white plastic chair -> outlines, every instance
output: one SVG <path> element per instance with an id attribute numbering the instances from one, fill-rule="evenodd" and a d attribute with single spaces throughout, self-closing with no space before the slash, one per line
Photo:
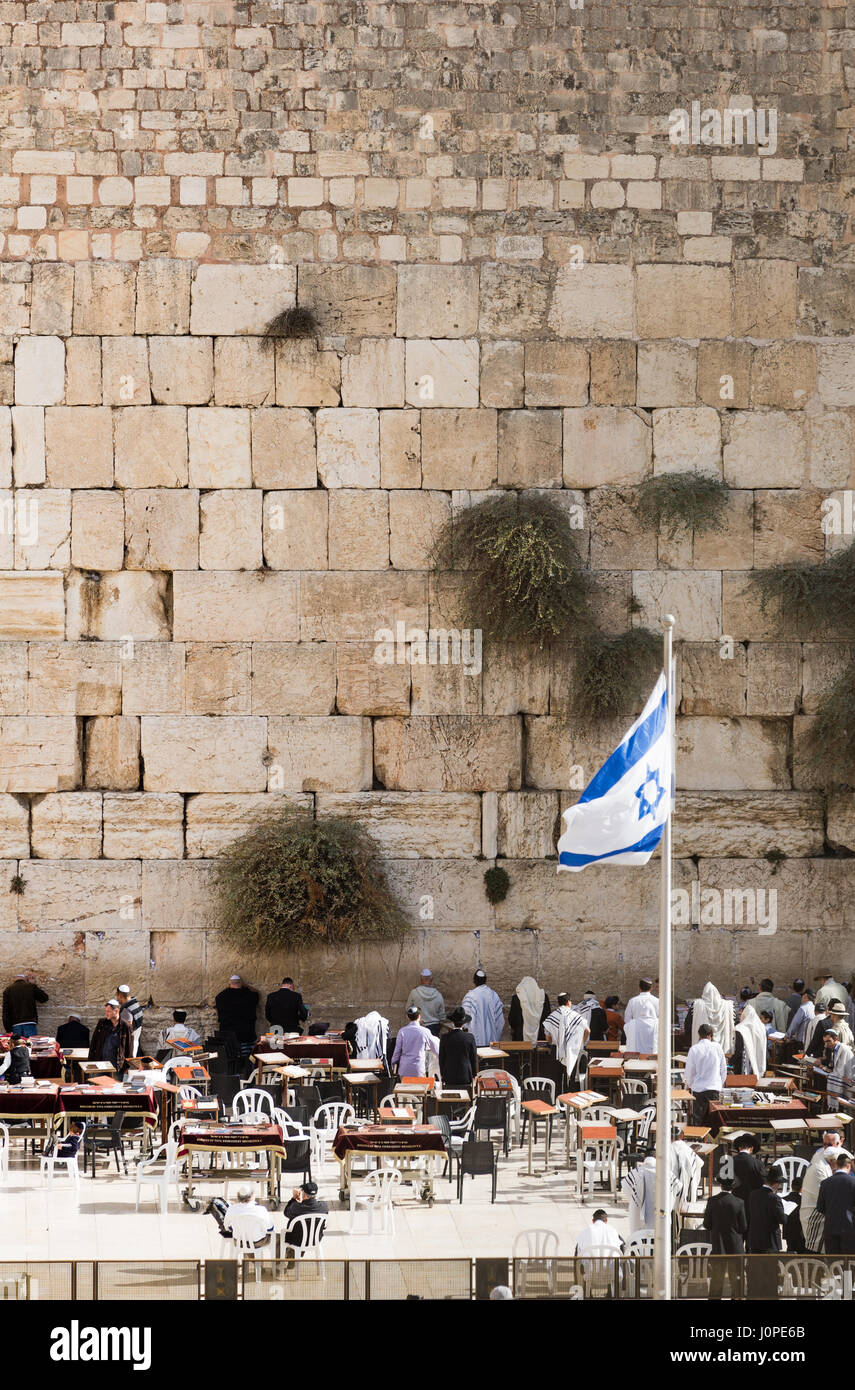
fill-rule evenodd
<path id="1" fill-rule="evenodd" d="M 179 1172 L 183 1159 L 180 1163 L 177 1156 L 178 1146 L 177 1140 L 170 1137 L 165 1144 L 159 1145 L 151 1157 L 138 1163 L 136 1170 L 136 1192 L 135 1209 L 139 1210 L 142 1186 L 147 1185 L 156 1187 L 160 1213 L 165 1214 L 168 1209 L 170 1184 L 174 1184 L 177 1198 L 180 1203 Z"/>
<path id="2" fill-rule="evenodd" d="M 359 1188 L 352 1187 L 350 1193 L 350 1210 L 351 1214 L 350 1235 L 356 1234 L 356 1213 L 361 1209 L 367 1213 L 367 1234 L 373 1234 L 375 1213 L 379 1215 L 382 1234 L 395 1236 L 395 1221 L 393 1201 L 393 1190 L 401 1183 L 401 1173 L 397 1168 L 385 1166 L 368 1173 Z"/>
<path id="3" fill-rule="evenodd" d="M 180 1055 L 169 1059 L 162 1064 L 161 1071 L 161 1076 L 164 1081 L 169 1082 L 170 1077 L 175 1070 L 192 1064 L 192 1059 L 185 1055 Z"/>
<path id="4" fill-rule="evenodd" d="M 250 1122 L 262 1117 L 261 1122 L 272 1122 L 275 1109 L 274 1101 L 269 1092 L 256 1088 L 249 1088 L 237 1093 L 234 1098 L 232 1106 L 232 1115 L 235 1119 L 240 1118 Z"/>
<path id="5" fill-rule="evenodd" d="M 836 1274 L 841 1272 L 842 1265 L 828 1262 L 823 1258 L 807 1257 L 798 1257 L 779 1261 L 780 1297 L 788 1299 L 816 1299 L 820 1298 Z"/>
<path id="6" fill-rule="evenodd" d="M 786 1156 L 777 1159 L 774 1164 L 774 1168 L 779 1171 L 785 1180 L 779 1195 L 783 1198 L 788 1197 L 793 1187 L 794 1180 L 803 1177 L 809 1166 L 808 1159 L 795 1156 Z"/>
<path id="7" fill-rule="evenodd" d="M 640 1229 L 633 1234 L 628 1241 L 626 1251 L 627 1255 L 652 1256 L 654 1251 L 655 1232 L 651 1229 Z"/>
<path id="8" fill-rule="evenodd" d="M 53 1154 L 49 1155 L 42 1155 L 40 1163 L 40 1172 L 43 1185 L 47 1181 L 48 1189 L 53 1187 L 55 1167 L 59 1166 L 64 1168 L 73 1188 L 79 1192 L 80 1178 L 77 1153 L 71 1156 L 63 1157 Z"/>
<path id="9" fill-rule="evenodd" d="M 527 1283 L 529 1276 L 544 1272 L 546 1276 L 546 1290 L 549 1296 L 553 1296 L 555 1267 L 553 1263 L 547 1264 L 544 1269 L 530 1269 L 530 1262 L 554 1261 L 558 1253 L 558 1235 L 551 1230 L 543 1228 L 534 1228 L 518 1232 L 514 1240 L 512 1255 L 514 1263 L 516 1290 L 519 1296 L 525 1296 Z"/>
<path id="10" fill-rule="evenodd" d="M 273 1113 L 273 1122 L 281 1127 L 284 1140 L 302 1140 L 311 1139 L 310 1129 L 286 1114 L 284 1110 L 276 1108 Z"/>
<path id="11" fill-rule="evenodd" d="M 682 1244 L 676 1253 L 676 1269 L 680 1295 L 686 1297 L 706 1297 L 708 1292 L 709 1268 L 709 1257 L 712 1252 L 711 1242 L 693 1241 Z"/>
<path id="12" fill-rule="evenodd" d="M 314 1157 L 321 1170 L 326 1160 L 326 1146 L 331 1143 L 342 1124 L 356 1121 L 355 1109 L 349 1104 L 342 1102 L 329 1102 L 320 1106 L 311 1120 L 310 1127 L 314 1151 Z"/>
<path id="13" fill-rule="evenodd" d="M 260 1271 L 257 1259 L 256 1242 L 262 1240 L 269 1232 L 269 1222 L 267 1216 L 256 1212 L 233 1210 L 229 1218 L 230 1222 L 231 1236 L 223 1235 L 223 1249 L 226 1258 L 235 1258 L 239 1266 L 246 1257 L 253 1258 L 256 1283 L 259 1279 Z"/>
<path id="14" fill-rule="evenodd" d="M 616 1297 L 617 1287 L 620 1276 L 620 1252 L 611 1246 L 591 1246 L 579 1260 L 578 1268 L 581 1274 L 585 1298 L 593 1300 L 610 1299 Z"/>
<path id="15" fill-rule="evenodd" d="M 0 1123 L 0 1182 L 6 1181 L 8 1175 L 9 1137 L 9 1129 L 6 1124 Z"/>
<path id="16" fill-rule="evenodd" d="M 620 1085 L 624 1096 L 631 1094 L 648 1094 L 649 1090 L 648 1085 L 642 1080 L 635 1078 L 622 1078 Z"/>
<path id="17" fill-rule="evenodd" d="M 478 1079 L 485 1079 L 497 1076 L 507 1076 L 511 1084 L 512 1094 L 511 1108 L 509 1119 L 513 1126 L 514 1141 L 518 1142 L 520 1137 L 521 1123 L 521 1091 L 520 1084 L 516 1077 L 498 1068 L 488 1068 L 478 1072 L 476 1076 L 476 1088 Z"/>
<path id="18" fill-rule="evenodd" d="M 299 1278 L 300 1264 L 307 1259 L 316 1259 L 319 1263 L 319 1268 L 322 1281 L 326 1279 L 325 1266 L 323 1262 L 323 1242 L 327 1217 L 323 1214 L 317 1213 L 295 1217 L 290 1224 L 293 1234 L 286 1242 L 286 1248 L 292 1248 L 297 1262 L 296 1269 Z"/>
<path id="19" fill-rule="evenodd" d="M 577 1190 L 583 1202 L 586 1189 L 593 1197 L 594 1183 L 606 1183 L 613 1198 L 617 1193 L 617 1167 L 618 1145 L 616 1137 L 603 1139 L 585 1139 L 576 1156 L 577 1168 Z"/>
<path id="20" fill-rule="evenodd" d="M 198 1099 L 202 1097 L 202 1093 L 199 1089 L 188 1084 L 180 1086 L 178 1093 L 179 1102 Z"/>

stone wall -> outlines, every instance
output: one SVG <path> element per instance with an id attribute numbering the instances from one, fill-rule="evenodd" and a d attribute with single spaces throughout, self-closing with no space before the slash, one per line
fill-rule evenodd
<path id="1" fill-rule="evenodd" d="M 821 505 L 852 489 L 855 359 L 852 230 L 852 8 L 560 4 L 33 3 L 0 3 L 0 854 L 0 974 L 35 967 L 55 1000 L 94 1016 L 122 976 L 162 1010 L 181 1003 L 201 1017 L 233 967 L 266 988 L 288 967 L 320 1014 L 339 1021 L 371 1003 L 396 1010 L 425 961 L 454 1001 L 480 958 L 506 996 L 527 972 L 551 990 L 613 987 L 625 997 L 640 969 L 655 968 L 658 868 L 555 874 L 558 819 L 622 729 L 584 730 L 567 718 L 573 655 L 483 648 L 483 670 L 374 661 L 379 628 L 473 627 L 454 576 L 432 577 L 427 556 L 439 523 L 472 498 L 501 487 L 554 489 L 584 518 L 578 536 L 609 631 L 676 613 L 680 688 L 675 880 L 693 905 L 676 935 L 677 980 L 691 991 L 712 974 L 723 989 L 760 977 L 855 969 L 847 924 L 855 840 L 855 798 L 817 788 L 804 745 L 811 714 L 847 654 L 835 631 L 793 631 L 759 608 L 749 572 L 786 559 L 818 560 L 853 537 L 823 533 Z M 236 961 L 212 931 L 211 860 L 252 816 L 277 798 L 363 818 L 373 831 L 414 929 L 404 946 Z M 717 472 L 730 487 L 726 531 L 673 540 L 638 527 L 633 488 L 648 475 L 688 468 Z M 672 144 L 668 113 L 693 105 L 777 112 L 775 147 Z M 319 317 L 318 341 L 264 342 L 268 320 L 297 301 Z M 511 894 L 494 909 L 484 897 L 483 871 L 498 858 L 510 870 Z M 777 893 L 775 927 L 756 918 L 771 889 Z M 27 880 L 22 896 L 5 890 L 14 872 Z"/>

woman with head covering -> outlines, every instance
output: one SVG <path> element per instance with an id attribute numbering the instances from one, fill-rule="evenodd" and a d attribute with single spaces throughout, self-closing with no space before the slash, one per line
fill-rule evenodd
<path id="1" fill-rule="evenodd" d="M 713 1028 L 713 1041 L 718 1042 L 727 1056 L 733 1052 L 735 1033 L 733 1011 L 731 1003 L 722 999 L 721 995 L 712 982 L 707 982 L 700 997 L 694 1001 L 692 1012 L 692 1045 L 698 1041 L 698 1030 L 705 1022 Z"/>
<path id="2" fill-rule="evenodd" d="M 508 1020 L 513 1040 L 533 1043 L 546 1037 L 541 1024 L 550 1012 L 549 998 L 533 977 L 527 976 L 520 981 L 512 998 L 510 1006 Z"/>
<path id="3" fill-rule="evenodd" d="M 746 1004 L 743 1009 L 739 1023 L 736 1027 L 736 1036 L 732 1064 L 734 1073 L 744 1075 L 752 1074 L 760 1078 L 764 1077 L 766 1071 L 767 1037 L 765 1028 L 752 1004 Z"/>

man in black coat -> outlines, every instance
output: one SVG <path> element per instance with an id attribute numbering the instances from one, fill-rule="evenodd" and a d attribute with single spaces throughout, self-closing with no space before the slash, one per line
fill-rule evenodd
<path id="1" fill-rule="evenodd" d="M 267 996 L 265 1008 L 265 1016 L 268 1023 L 281 1026 L 285 1032 L 302 1032 L 300 1025 L 308 1019 L 308 1010 L 303 1001 L 301 993 L 294 988 L 294 983 L 292 977 L 285 977 L 278 989 Z"/>
<path id="2" fill-rule="evenodd" d="M 443 1086 L 450 1088 L 469 1088 L 478 1069 L 478 1057 L 474 1035 L 465 1027 L 470 1021 L 469 1015 L 459 1005 L 448 1018 L 453 1026 L 452 1031 L 442 1035 L 439 1046 L 439 1065 Z"/>
<path id="3" fill-rule="evenodd" d="M 782 1229 L 786 1216 L 779 1193 L 782 1182 L 780 1172 L 770 1168 L 763 1186 L 752 1192 L 749 1203 L 748 1234 L 749 1251 L 753 1254 L 766 1254 L 775 1253 L 782 1250 Z"/>
<path id="4" fill-rule="evenodd" d="M 851 1170 L 851 1161 L 847 1154 L 841 1154 L 837 1160 L 837 1170 L 820 1184 L 816 1209 L 825 1216 L 824 1237 L 824 1250 L 827 1255 L 836 1254 L 850 1255 L 855 1254 L 855 1178 Z"/>
<path id="5" fill-rule="evenodd" d="M 754 1139 L 749 1135 L 743 1135 L 735 1141 L 733 1191 L 744 1203 L 746 1219 L 749 1215 L 749 1206 L 751 1194 L 763 1186 L 765 1179 L 765 1168 L 763 1163 L 754 1152 Z"/>
<path id="6" fill-rule="evenodd" d="M 90 1041 L 90 1031 L 82 1022 L 77 1014 L 70 1014 L 68 1020 L 57 1028 L 56 1039 L 62 1049 L 88 1048 Z"/>
<path id="7" fill-rule="evenodd" d="M 744 1239 L 747 1229 L 747 1220 L 743 1201 L 733 1193 L 733 1179 L 723 1178 L 720 1183 L 721 1191 L 709 1198 L 705 1211 L 703 1225 L 709 1230 L 713 1256 L 740 1256 L 744 1254 Z M 738 1286 L 739 1259 L 728 1260 L 719 1258 L 712 1260 L 709 1299 L 721 1299 L 725 1274 L 729 1280 L 731 1298 L 737 1297 Z"/>
<path id="8" fill-rule="evenodd" d="M 240 975 L 232 975 L 226 988 L 216 996 L 215 1003 L 220 1031 L 233 1032 L 237 1038 L 244 1056 L 250 1050 L 256 1039 L 256 1018 L 259 1000 L 259 993 L 244 985 Z"/>
<path id="9" fill-rule="evenodd" d="M 306 1234 L 306 1228 L 302 1227 L 302 1232 L 292 1230 L 297 1218 L 328 1214 L 328 1204 L 317 1197 L 318 1187 L 314 1181 L 307 1181 L 299 1188 L 293 1190 L 292 1197 L 284 1208 L 283 1214 L 284 1222 L 283 1242 L 287 1257 L 289 1249 L 293 1255 L 295 1236 L 299 1233 Z"/>

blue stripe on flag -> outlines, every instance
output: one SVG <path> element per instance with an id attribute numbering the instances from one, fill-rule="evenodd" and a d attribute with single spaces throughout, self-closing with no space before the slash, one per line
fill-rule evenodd
<path id="1" fill-rule="evenodd" d="M 611 857 L 633 853 L 652 852 L 658 845 L 662 836 L 664 825 L 659 825 L 637 842 L 631 845 L 612 850 L 600 855 L 595 854 L 591 855 L 577 854 L 562 850 L 559 855 L 559 864 L 574 867 L 582 867 L 606 860 Z"/>
<path id="2" fill-rule="evenodd" d="M 577 804 L 585 803 L 605 794 L 624 776 L 631 767 L 641 760 L 666 729 L 667 721 L 667 691 L 663 691 L 660 703 L 626 741 L 613 752 L 581 794 Z"/>

